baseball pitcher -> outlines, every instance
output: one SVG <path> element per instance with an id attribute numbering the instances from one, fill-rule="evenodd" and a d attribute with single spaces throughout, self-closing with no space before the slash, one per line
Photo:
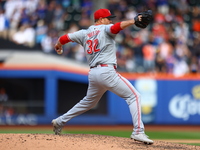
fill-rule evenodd
<path id="1" fill-rule="evenodd" d="M 90 69 L 88 77 L 89 79 L 89 84 L 87 92 L 85 97 L 78 103 L 67 112 L 61 116 L 57 118 L 52 120 L 53 125 L 55 134 L 60 135 L 62 129 L 67 122 L 71 119 L 87 111 L 96 105 L 101 98 L 104 93 L 108 90 L 114 93 L 119 96 L 125 100 L 129 107 L 132 118 L 133 124 L 133 131 L 131 135 L 131 139 L 142 142 L 146 144 L 153 144 L 153 143 L 144 132 L 144 125 L 141 118 L 141 98 L 138 92 L 130 82 L 119 74 L 116 70 L 117 66 L 116 51 L 115 43 L 114 39 L 115 35 L 125 28 L 135 24 L 137 26 L 141 28 L 146 28 L 152 19 L 152 14 L 151 10 L 146 11 L 138 14 L 133 20 L 129 20 L 120 22 L 113 24 L 112 23 L 111 19 L 117 16 L 112 15 L 108 9 L 98 9 L 94 14 L 95 24 L 86 29 L 64 35 L 59 38 L 55 46 L 55 51 L 60 55 L 63 51 L 62 46 L 69 42 L 75 42 L 83 46 Z"/>

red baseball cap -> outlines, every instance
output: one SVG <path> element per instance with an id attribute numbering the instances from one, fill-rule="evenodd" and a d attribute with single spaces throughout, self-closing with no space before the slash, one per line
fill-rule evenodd
<path id="1" fill-rule="evenodd" d="M 97 20 L 100 18 L 113 18 L 117 16 L 111 14 L 110 10 L 106 9 L 98 9 L 98 10 L 94 12 L 94 19 Z"/>

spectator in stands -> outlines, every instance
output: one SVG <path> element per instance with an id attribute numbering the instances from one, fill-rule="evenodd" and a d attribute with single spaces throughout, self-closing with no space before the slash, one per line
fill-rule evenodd
<path id="1" fill-rule="evenodd" d="M 122 16 L 120 17 L 125 18 L 125 15 L 128 10 L 127 2 L 124 0 L 120 0 L 119 3 L 118 10 L 121 12 Z"/>
<path id="2" fill-rule="evenodd" d="M 128 19 L 133 19 L 134 17 L 134 15 L 135 17 L 137 13 L 136 12 L 134 7 L 128 7 L 128 9 L 126 13 L 125 14 L 125 18 Z"/>
<path id="3" fill-rule="evenodd" d="M 174 64 L 173 70 L 173 74 L 176 76 L 181 76 L 188 73 L 189 71 L 189 67 L 185 60 L 183 58 L 179 58 L 178 60 L 177 58 Z"/>
<path id="4" fill-rule="evenodd" d="M 168 0 L 156 0 L 156 5 L 159 13 L 166 14 L 168 13 L 169 9 L 169 7 Z"/>
<path id="5" fill-rule="evenodd" d="M 198 63 L 198 57 L 196 56 L 192 56 L 191 62 L 189 64 L 189 68 L 191 73 L 200 73 L 200 63 Z"/>
<path id="6" fill-rule="evenodd" d="M 173 56 L 173 51 L 169 51 L 169 52 L 166 56 L 164 60 L 165 60 L 165 65 L 166 63 L 165 67 L 166 65 L 166 73 L 173 74 L 175 64 L 177 60 L 176 59 L 174 55 Z"/>
<path id="7" fill-rule="evenodd" d="M 175 43 L 174 51 L 174 55 L 179 59 L 185 60 L 186 64 L 188 62 L 190 57 L 191 57 L 191 52 L 189 50 L 187 45 L 186 44 L 179 41 L 177 41 L 176 45 Z"/>
<path id="8" fill-rule="evenodd" d="M 165 71 L 167 73 L 172 73 L 173 71 L 174 64 L 175 60 L 175 58 L 173 54 L 174 53 L 174 49 L 171 43 L 170 43 L 166 40 L 165 40 L 159 44 L 157 48 L 157 54 L 156 58 L 157 64 L 159 67 L 158 67 L 161 72 Z"/>
<path id="9" fill-rule="evenodd" d="M 92 12 L 93 4 L 91 0 L 82 0 L 82 4 L 81 7 L 82 11 L 84 11 L 88 16 L 89 18 L 91 16 Z"/>
<path id="10" fill-rule="evenodd" d="M 166 64 L 164 59 L 158 54 L 157 56 L 156 54 L 155 63 L 155 72 L 160 73 L 166 73 Z"/>
<path id="11" fill-rule="evenodd" d="M 55 13 L 56 5 L 55 1 L 50 1 L 50 2 L 45 13 L 45 15 L 44 19 L 46 24 L 48 25 L 53 24 L 54 18 Z"/>
<path id="12" fill-rule="evenodd" d="M 14 12 L 16 9 L 16 1 L 12 0 L 7 0 L 4 6 L 5 14 L 8 19 L 11 20 L 13 16 Z M 19 1 L 18 1 L 19 3 L 21 2 Z"/>
<path id="13" fill-rule="evenodd" d="M 125 54 L 126 64 L 125 65 L 127 72 L 135 72 L 135 68 L 136 66 L 134 56 L 134 52 L 131 47 L 129 47 L 127 46 L 125 50 Z"/>
<path id="14" fill-rule="evenodd" d="M 192 27 L 193 31 L 195 31 L 200 32 L 200 10 L 199 6 L 194 6 L 192 10 L 192 17 L 193 15 L 192 23 Z"/>
<path id="15" fill-rule="evenodd" d="M 64 19 L 65 13 L 61 5 L 62 4 L 58 4 L 56 5 L 55 6 L 55 10 L 53 14 L 53 20 L 52 21 L 53 25 L 55 28 L 56 29 L 59 31 L 64 29 Z"/>
<path id="16" fill-rule="evenodd" d="M 54 47 L 54 46 L 57 41 L 58 36 L 57 31 L 53 28 L 51 28 L 47 33 L 47 34 L 43 39 L 42 37 L 41 46 L 44 53 L 47 53 L 51 54 L 49 53 L 55 54 Z"/>
<path id="17" fill-rule="evenodd" d="M 176 39 L 177 39 L 179 43 L 182 43 L 187 44 L 189 36 L 189 29 L 188 25 L 184 22 L 182 18 L 179 18 L 179 21 L 178 21 L 176 26 L 174 28 L 174 35 Z"/>
<path id="18" fill-rule="evenodd" d="M 53 51 L 53 47 L 51 34 L 49 31 L 48 34 L 43 37 L 41 41 L 41 47 L 44 53 L 52 53 Z"/>
<path id="19" fill-rule="evenodd" d="M 160 57 L 163 58 L 165 60 L 171 55 L 173 54 L 174 49 L 171 43 L 170 43 L 166 40 L 162 39 L 164 40 L 158 45 L 158 53 L 159 51 L 158 55 L 162 56 Z"/>
<path id="20" fill-rule="evenodd" d="M 193 34 L 195 35 L 194 39 L 193 40 L 193 45 L 194 46 L 190 47 L 191 55 L 193 56 L 197 56 L 195 57 L 200 58 L 200 34 L 198 33 Z"/>
<path id="21" fill-rule="evenodd" d="M 144 61 L 144 66 L 145 72 L 154 72 L 155 64 L 156 49 L 155 46 L 151 45 L 153 44 L 148 43 L 144 45 L 142 49 Z"/>
<path id="22" fill-rule="evenodd" d="M 0 38 L 8 39 L 6 38 L 8 38 L 8 34 L 9 22 L 5 14 L 3 9 L 0 8 Z"/>
<path id="23" fill-rule="evenodd" d="M 43 39 L 44 39 L 47 34 L 48 29 L 47 25 L 46 25 L 44 20 L 40 19 L 41 20 L 38 20 L 35 30 L 36 34 L 35 41 L 36 39 L 36 46 L 39 48 L 41 48 L 41 44 Z"/>
<path id="24" fill-rule="evenodd" d="M 40 19 L 44 20 L 45 18 L 48 6 L 45 0 L 41 0 L 39 1 L 37 6 L 38 6 L 36 10 L 36 13 L 39 19 L 40 21 Z"/>
<path id="25" fill-rule="evenodd" d="M 78 23 L 79 23 L 80 28 L 85 29 L 89 27 L 92 23 L 90 18 L 87 14 L 87 13 L 83 11 L 81 14 L 81 17 Z"/>
<path id="26" fill-rule="evenodd" d="M 35 29 L 34 31 L 33 27 L 30 26 L 29 22 L 25 22 L 20 26 L 20 30 L 13 34 L 13 39 L 12 37 L 13 42 L 14 42 L 18 44 L 24 45 L 29 47 L 33 47 L 35 43 Z"/>

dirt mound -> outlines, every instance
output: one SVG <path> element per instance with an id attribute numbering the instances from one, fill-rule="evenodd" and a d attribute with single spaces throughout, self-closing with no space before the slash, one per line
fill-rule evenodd
<path id="1" fill-rule="evenodd" d="M 100 135 L 84 134 L 65 134 L 60 136 L 51 134 L 0 134 L 0 149 L 5 150 L 160 150 L 164 149 L 179 150 L 196 150 L 200 149 L 200 147 L 199 146 L 195 146 L 180 144 L 171 143 L 169 142 L 159 141 L 155 140 L 153 145 L 146 145 L 142 143 L 138 142 L 135 142 L 135 141 L 128 138 L 118 137 Z"/>

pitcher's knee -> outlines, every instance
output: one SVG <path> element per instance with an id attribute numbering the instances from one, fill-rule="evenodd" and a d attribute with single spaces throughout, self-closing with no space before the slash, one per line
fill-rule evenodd
<path id="1" fill-rule="evenodd" d="M 85 98 L 79 102 L 80 104 L 85 106 L 85 107 L 89 108 L 89 109 L 94 107 L 96 104 L 96 102 L 94 101 L 88 100 Z"/>
<path id="2" fill-rule="evenodd" d="M 129 98 L 125 99 L 128 105 L 132 104 L 135 100 L 136 101 L 140 103 L 141 97 L 142 96 L 138 93 L 135 95 L 131 95 Z"/>

